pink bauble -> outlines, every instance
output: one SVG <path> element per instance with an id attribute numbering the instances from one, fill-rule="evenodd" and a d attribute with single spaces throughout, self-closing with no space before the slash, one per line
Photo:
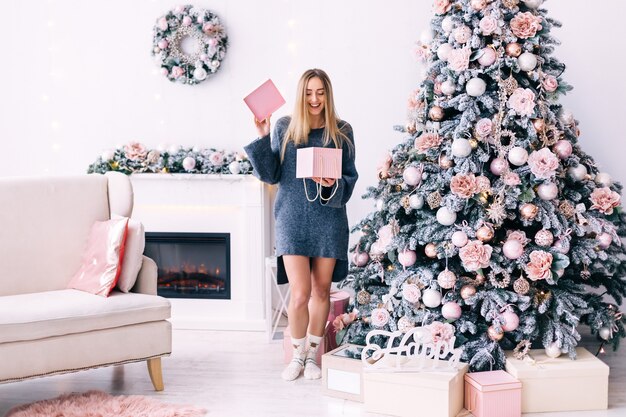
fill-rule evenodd
<path id="1" fill-rule="evenodd" d="M 444 318 L 448 320 L 456 320 L 460 318 L 462 314 L 461 308 L 459 304 L 455 302 L 446 302 L 442 307 L 441 312 Z"/>
<path id="2" fill-rule="evenodd" d="M 418 169 L 416 167 L 410 166 L 405 169 L 403 173 L 403 178 L 405 183 L 410 186 L 414 186 L 418 184 L 420 181 L 420 173 Z"/>
<path id="3" fill-rule="evenodd" d="M 611 245 L 612 241 L 612 236 L 605 232 L 597 236 L 598 246 L 602 249 L 606 249 Z"/>
<path id="4" fill-rule="evenodd" d="M 523 246 L 518 240 L 512 239 L 511 240 L 507 240 L 504 244 L 502 248 L 503 250 L 503 254 L 509 259 L 513 260 L 517 259 L 521 257 L 524 251 Z"/>
<path id="5" fill-rule="evenodd" d="M 490 171 L 495 175 L 499 176 L 505 173 L 508 169 L 508 163 L 505 159 L 501 158 L 496 158 L 491 162 L 490 167 Z"/>
<path id="6" fill-rule="evenodd" d="M 568 238 L 559 238 L 555 243 L 553 247 L 556 251 L 562 254 L 566 254 L 569 252 L 570 248 L 570 239 Z"/>
<path id="7" fill-rule="evenodd" d="M 539 185 L 537 191 L 538 196 L 543 200 L 546 201 L 554 200 L 558 195 L 558 188 L 556 184 L 552 183 L 544 183 Z"/>
<path id="8" fill-rule="evenodd" d="M 182 24 L 183 26 L 187 26 L 191 25 L 192 21 L 192 20 L 189 16 L 185 16 L 184 18 L 183 16 Z"/>
<path id="9" fill-rule="evenodd" d="M 553 150 L 555 154 L 561 159 L 566 159 L 572 154 L 573 150 L 571 142 L 567 140 L 560 140 L 555 143 Z"/>
<path id="10" fill-rule="evenodd" d="M 457 247 L 462 247 L 466 245 L 468 241 L 468 237 L 466 233 L 462 231 L 457 231 L 455 232 L 454 232 L 451 238 L 452 243 Z"/>
<path id="11" fill-rule="evenodd" d="M 479 58 L 478 61 L 480 65 L 486 67 L 490 66 L 495 62 L 497 57 L 494 49 L 489 47 L 487 47 L 482 49 L 482 54 Z"/>
<path id="12" fill-rule="evenodd" d="M 194 158 L 190 156 L 187 157 L 182 160 L 182 164 L 183 168 L 187 171 L 190 171 L 194 169 L 196 165 L 196 162 Z"/>
<path id="13" fill-rule="evenodd" d="M 353 254 L 353 262 L 356 266 L 361 267 L 366 266 L 369 260 L 369 255 L 365 252 L 358 252 Z"/>
<path id="14" fill-rule="evenodd" d="M 501 315 L 502 321 L 502 326 L 501 326 L 504 331 L 513 331 L 517 329 L 519 325 L 519 316 L 515 313 L 511 311 L 506 311 Z"/>
<path id="15" fill-rule="evenodd" d="M 374 259 L 381 259 L 384 254 L 385 253 L 384 248 L 378 241 L 375 241 L 370 247 L 370 253 L 369 251 L 370 256 Z"/>
<path id="16" fill-rule="evenodd" d="M 167 48 L 169 44 L 167 40 L 163 39 L 158 42 L 158 44 L 159 48 L 164 49 L 166 49 Z"/>
<path id="17" fill-rule="evenodd" d="M 456 282 L 456 276 L 453 272 L 448 270 L 449 269 L 445 269 L 445 270 L 438 274 L 437 281 L 441 288 L 445 289 L 449 289 L 453 288 Z"/>
<path id="18" fill-rule="evenodd" d="M 535 236 L 535 240 L 536 244 L 543 247 L 547 247 L 551 246 L 554 241 L 554 236 L 549 230 L 543 229 L 537 232 Z"/>
<path id="19" fill-rule="evenodd" d="M 416 252 L 412 250 L 403 250 L 405 251 L 401 251 L 398 255 L 398 260 L 402 266 L 407 267 L 411 266 L 415 264 L 417 258 L 416 256 Z"/>

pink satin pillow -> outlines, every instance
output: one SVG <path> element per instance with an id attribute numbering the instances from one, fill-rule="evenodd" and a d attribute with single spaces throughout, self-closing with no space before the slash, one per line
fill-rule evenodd
<path id="1" fill-rule="evenodd" d="M 83 253 L 81 266 L 69 283 L 67 288 L 72 288 L 107 297 L 116 284 L 121 273 L 128 227 L 128 218 L 94 222 L 90 232 L 86 248 Z"/>

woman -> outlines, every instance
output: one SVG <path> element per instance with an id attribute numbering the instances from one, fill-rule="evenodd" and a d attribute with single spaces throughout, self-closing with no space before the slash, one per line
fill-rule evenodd
<path id="1" fill-rule="evenodd" d="M 347 122 L 339 120 L 335 110 L 331 83 L 326 73 L 319 69 L 306 70 L 300 79 L 293 116 L 279 119 L 270 138 L 270 119 L 255 122 L 259 138 L 245 148 L 254 169 L 254 173 L 261 181 L 279 185 L 274 208 L 276 231 L 276 254 L 278 258 L 278 283 L 289 282 L 291 291 L 288 309 L 289 324 L 294 352 L 292 360 L 282 374 L 282 378 L 289 381 L 296 379 L 304 369 L 304 377 L 308 379 L 320 379 L 321 372 L 316 360 L 316 353 L 324 332 L 330 305 L 330 283 L 346 277 L 349 230 L 345 206 L 351 195 L 358 176 L 354 163 L 355 153 L 352 129 Z M 313 147 L 342 148 L 342 177 L 336 181 L 331 178 L 315 178 L 312 182 L 296 178 L 296 148 Z M 319 200 L 310 201 L 309 197 L 317 195 L 317 186 L 321 186 L 321 195 Z"/>

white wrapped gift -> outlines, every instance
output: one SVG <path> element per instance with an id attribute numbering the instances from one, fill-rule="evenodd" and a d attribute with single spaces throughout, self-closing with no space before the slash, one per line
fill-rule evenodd
<path id="1" fill-rule="evenodd" d="M 529 357 L 524 360 L 515 359 L 512 352 L 507 352 L 506 371 L 522 382 L 522 413 L 607 409 L 608 401 L 608 383 L 609 367 L 587 350 L 583 348 L 576 348 L 577 360 L 572 360 L 566 355 L 554 359 L 547 357 L 543 349 L 530 350 Z"/>
<path id="2" fill-rule="evenodd" d="M 456 368 L 449 367 L 448 361 L 439 360 L 435 371 L 431 366 L 424 367 L 422 371 L 416 372 L 374 372 L 366 371 L 363 376 L 364 384 L 364 402 L 366 411 L 403 417 L 425 416 L 432 417 L 456 417 L 463 407 L 464 397 L 464 376 L 468 369 L 467 364 L 459 363 Z M 402 365 L 411 369 L 411 362 Z"/>

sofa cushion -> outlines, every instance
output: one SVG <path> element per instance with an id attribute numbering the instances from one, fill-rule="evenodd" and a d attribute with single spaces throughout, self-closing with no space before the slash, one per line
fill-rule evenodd
<path id="1" fill-rule="evenodd" d="M 0 343 L 31 340 L 95 330 L 112 328 L 147 322 L 163 320 L 170 318 L 170 304 L 167 299 L 156 296 L 133 293 L 124 293 L 114 290 L 109 297 L 105 298 L 81 291 L 70 289 L 9 296 L 3 296 L 0 305 Z"/>
<path id="2" fill-rule="evenodd" d="M 143 223 L 133 219 L 129 219 L 128 224 L 128 228 L 121 273 L 116 287 L 123 292 L 129 292 L 136 282 L 138 275 L 143 263 L 143 254 L 145 247 L 145 235 Z"/>
<path id="3" fill-rule="evenodd" d="M 121 218 L 104 221 L 96 221 L 91 228 L 86 247 L 83 252 L 81 265 L 69 283 L 68 287 L 107 297 L 117 282 L 121 272 L 128 229 L 128 218 Z"/>

